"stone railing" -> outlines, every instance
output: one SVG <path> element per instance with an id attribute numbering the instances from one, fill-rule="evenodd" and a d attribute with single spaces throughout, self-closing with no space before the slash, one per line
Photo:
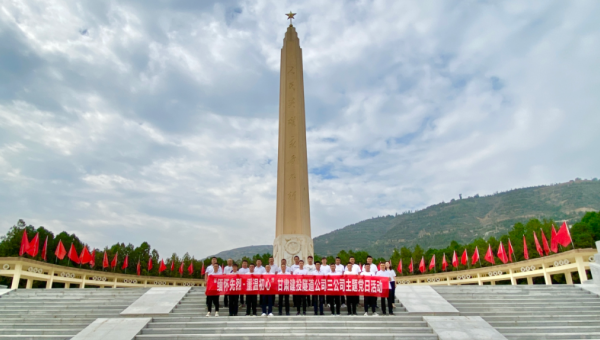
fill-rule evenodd
<path id="1" fill-rule="evenodd" d="M 124 288 L 147 287 L 180 286 L 205 286 L 204 279 L 179 278 L 155 276 L 143 276 L 91 270 L 56 265 L 25 258 L 15 257 L 0 257 L 0 276 L 9 277 L 13 277 L 11 289 L 18 288 L 18 284 L 21 278 L 27 280 L 26 288 L 31 288 L 34 281 L 42 281 L 46 282 L 46 288 L 51 288 L 54 282 L 65 284 L 65 288 L 69 288 L 73 284 L 83 288 L 92 286 L 102 288 Z"/>
<path id="2" fill-rule="evenodd" d="M 577 249 L 534 259 L 486 267 L 457 271 L 450 271 L 433 274 L 402 276 L 398 275 L 396 279 L 396 285 L 454 285 L 475 284 L 482 285 L 486 283 L 494 284 L 498 281 L 506 281 L 510 280 L 511 284 L 516 285 L 518 279 L 526 279 L 528 284 L 533 284 L 533 277 L 544 277 L 546 285 L 552 285 L 551 275 L 564 274 L 567 284 L 573 284 L 571 272 L 578 272 L 581 283 L 588 280 L 586 269 L 590 270 L 590 262 L 594 262 L 594 255 L 598 253 L 595 249 L 589 248 L 587 249 Z"/>

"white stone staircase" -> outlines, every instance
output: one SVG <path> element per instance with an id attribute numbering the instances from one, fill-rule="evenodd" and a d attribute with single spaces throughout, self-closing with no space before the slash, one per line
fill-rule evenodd
<path id="1" fill-rule="evenodd" d="M 155 317 L 138 335 L 136 339 L 258 339 L 266 338 L 277 339 L 290 337 L 294 339 L 362 339 L 368 338 L 385 339 L 439 339 L 427 325 L 421 316 L 409 316 L 400 304 L 396 303 L 395 316 L 363 316 L 365 310 L 358 307 L 358 316 L 348 316 L 344 307 L 340 316 L 331 316 L 330 312 L 326 307 L 324 316 L 315 316 L 312 307 L 307 308 L 307 316 L 295 316 L 295 309 L 291 308 L 291 316 L 277 316 L 277 307 L 274 308 L 275 317 L 245 316 L 245 308 L 240 308 L 237 318 L 228 316 L 228 309 L 220 308 L 220 317 L 206 317 L 206 299 L 203 287 L 195 287 L 186 295 L 170 315 L 162 317 Z"/>
<path id="2" fill-rule="evenodd" d="M 498 286 L 470 286 L 437 286 L 433 288 L 454 306 L 464 316 L 480 316 L 507 338 L 516 340 L 535 339 L 600 339 L 600 297 L 574 285 L 534 285 L 510 286 L 506 285 Z"/>
<path id="3" fill-rule="evenodd" d="M 98 318 L 114 318 L 134 301 L 147 291 L 147 289 L 19 289 L 0 296 L 0 338 L 31 339 L 69 339 L 78 333 Z"/>

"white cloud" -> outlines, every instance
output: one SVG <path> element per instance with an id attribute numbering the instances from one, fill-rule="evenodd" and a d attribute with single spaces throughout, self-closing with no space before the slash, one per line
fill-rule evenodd
<path id="1" fill-rule="evenodd" d="M 157 5 L 122 2 L 94 4 L 57 1 L 11 2 L 0 4 L 0 60 L 0 71 L 7 81 L 0 85 L 0 181 L 0 223 L 5 230 L 20 217 L 36 225 L 75 232 L 97 248 L 116 242 L 149 242 L 164 255 L 174 252 L 205 256 L 231 247 L 271 243 L 274 236 L 280 50 L 286 26 L 284 12 L 294 10 L 304 58 L 313 236 L 374 216 L 420 208 L 452 198 L 515 188 L 598 176 L 599 115 L 600 5 L 596 2 L 513 2 L 493 3 L 429 2 L 425 3 L 244 1 L 223 3 L 178 2 Z"/>

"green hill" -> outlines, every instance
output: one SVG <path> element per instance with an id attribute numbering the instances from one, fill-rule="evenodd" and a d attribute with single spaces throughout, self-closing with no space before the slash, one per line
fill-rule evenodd
<path id="1" fill-rule="evenodd" d="M 314 239 L 315 252 L 321 255 L 334 255 L 343 250 L 365 250 L 374 256 L 388 256 L 395 249 L 403 246 L 412 247 L 417 244 L 426 249 L 430 247 L 442 248 L 448 245 L 453 239 L 464 244 L 478 237 L 496 236 L 505 233 L 517 222 L 525 223 L 532 218 L 562 220 L 578 220 L 588 211 L 600 211 L 600 180 L 577 180 L 556 185 L 516 189 L 483 197 L 476 196 L 434 205 L 419 211 L 393 216 L 388 216 L 369 219 L 320 236 Z"/>

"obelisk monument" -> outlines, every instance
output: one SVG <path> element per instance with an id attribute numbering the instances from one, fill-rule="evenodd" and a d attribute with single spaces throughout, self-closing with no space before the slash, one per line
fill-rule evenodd
<path id="1" fill-rule="evenodd" d="M 290 12 L 287 16 L 290 20 L 290 24 L 285 35 L 281 52 L 280 85 L 278 162 L 277 185 L 276 236 L 273 247 L 275 262 L 278 266 L 282 258 L 287 259 L 288 266 L 292 265 L 295 254 L 306 261 L 307 256 L 313 255 L 313 243 L 311 235 L 306 135 L 303 78 L 302 53 L 296 31 L 291 22 L 295 14 Z"/>

